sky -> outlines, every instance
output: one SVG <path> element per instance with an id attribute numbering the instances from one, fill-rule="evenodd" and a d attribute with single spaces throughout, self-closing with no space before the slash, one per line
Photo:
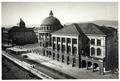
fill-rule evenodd
<path id="1" fill-rule="evenodd" d="M 33 25 L 35 24 L 40 25 L 45 18 L 49 16 L 50 9 L 51 11 L 52 9 L 54 16 L 55 17 L 59 19 L 59 20 L 62 24 L 74 22 L 74 23 L 79 22 L 84 22 L 98 20 L 118 20 L 118 3 L 116 2 L 3 2 L 1 3 L 2 19 L 2 26 L 7 25 L 11 25 L 15 26 L 20 20 L 20 18 L 22 18 L 24 22 L 25 20 L 26 25 Z"/>

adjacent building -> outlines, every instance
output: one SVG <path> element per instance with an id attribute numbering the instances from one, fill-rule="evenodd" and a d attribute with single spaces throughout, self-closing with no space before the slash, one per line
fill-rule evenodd
<path id="1" fill-rule="evenodd" d="M 21 19 L 20 18 L 19 26 L 14 26 L 10 28 L 5 28 L 3 31 L 3 36 L 2 34 L 3 38 L 2 36 L 3 42 L 2 40 L 3 44 L 5 42 L 9 44 L 16 45 L 21 45 L 30 44 L 37 43 L 38 42 L 37 35 L 36 37 L 34 30 L 33 32 L 34 28 L 26 28 L 25 22 Z"/>

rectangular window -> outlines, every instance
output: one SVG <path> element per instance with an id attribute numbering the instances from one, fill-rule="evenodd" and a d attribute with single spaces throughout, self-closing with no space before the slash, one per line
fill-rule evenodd
<path id="1" fill-rule="evenodd" d="M 71 43 L 71 39 L 69 38 L 67 38 L 67 42 L 70 43 Z"/>
<path id="2" fill-rule="evenodd" d="M 57 37 L 57 41 L 59 42 L 60 41 L 60 37 Z"/>
<path id="3" fill-rule="evenodd" d="M 97 45 L 101 45 L 101 40 L 97 39 Z"/>
<path id="4" fill-rule="evenodd" d="M 65 52 L 65 45 L 62 45 L 62 52 Z"/>
<path id="5" fill-rule="evenodd" d="M 56 39 L 57 38 L 53 37 L 53 41 L 56 41 Z"/>
<path id="6" fill-rule="evenodd" d="M 57 50 L 60 51 L 60 44 L 58 44 Z"/>
<path id="7" fill-rule="evenodd" d="M 62 38 L 62 42 L 65 42 L 65 38 Z"/>
<path id="8" fill-rule="evenodd" d="M 56 48 L 56 44 L 53 44 L 53 50 L 57 49 Z"/>
<path id="9" fill-rule="evenodd" d="M 73 39 L 73 43 L 76 44 L 77 44 L 77 39 Z"/>
<path id="10" fill-rule="evenodd" d="M 95 39 L 91 39 L 91 44 L 94 45 L 95 45 Z"/>

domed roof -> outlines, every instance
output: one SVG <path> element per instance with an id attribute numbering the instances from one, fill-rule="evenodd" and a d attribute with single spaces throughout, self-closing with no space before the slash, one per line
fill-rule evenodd
<path id="1" fill-rule="evenodd" d="M 61 25 L 60 21 L 56 18 L 52 16 L 54 15 L 53 14 L 51 10 L 49 16 L 50 17 L 45 18 L 42 23 L 41 26 L 56 25 Z"/>

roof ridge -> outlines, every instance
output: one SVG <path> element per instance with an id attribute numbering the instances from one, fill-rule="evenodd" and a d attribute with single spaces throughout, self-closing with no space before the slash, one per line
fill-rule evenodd
<path id="1" fill-rule="evenodd" d="M 84 35 L 84 34 L 80 27 L 75 23 L 74 24 L 78 32 L 82 35 Z"/>
<path id="2" fill-rule="evenodd" d="M 102 33 L 106 35 L 100 28 L 100 26 L 99 26 L 95 24 L 93 24 L 97 26 L 95 27 L 98 28 Z"/>

